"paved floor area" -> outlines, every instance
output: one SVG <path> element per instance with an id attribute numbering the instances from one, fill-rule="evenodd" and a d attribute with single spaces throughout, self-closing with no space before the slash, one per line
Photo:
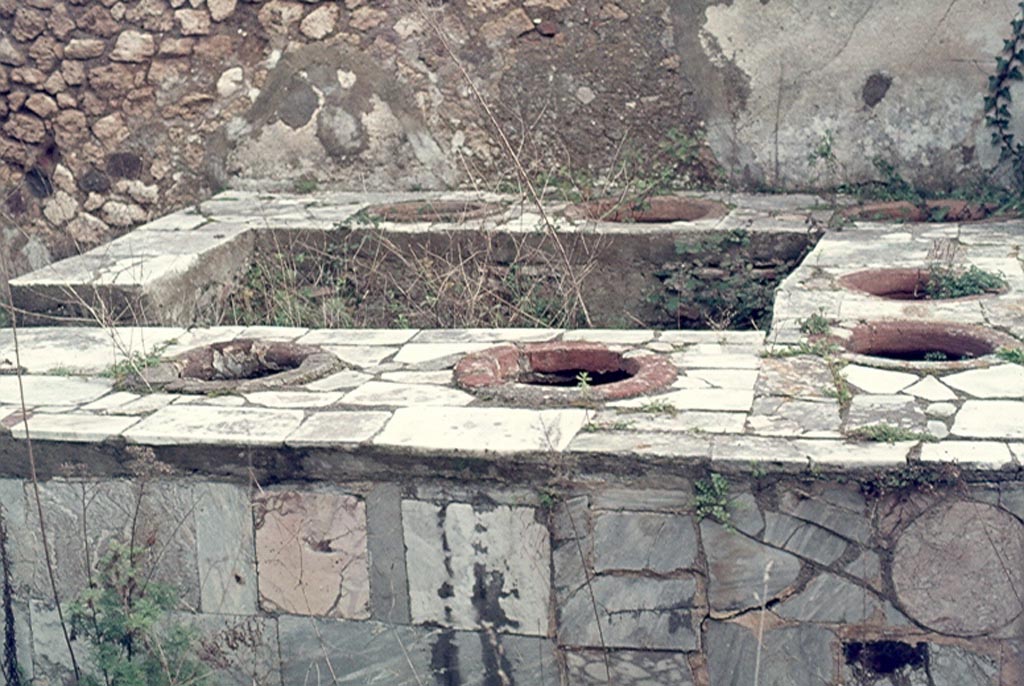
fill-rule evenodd
<path id="1" fill-rule="evenodd" d="M 896 362 L 851 355 L 842 348 L 856 326 L 870 321 L 903 319 L 983 326 L 1024 341 L 1024 222 L 1007 220 L 965 224 L 851 224 L 829 231 L 778 291 L 771 332 L 604 330 L 315 330 L 267 327 L 29 328 L 19 332 L 29 432 L 44 441 L 98 442 L 119 436 L 129 443 L 393 448 L 425 454 L 470 454 L 498 459 L 507 454 L 625 454 L 658 459 L 843 466 L 893 466 L 912 460 L 955 462 L 986 469 L 1019 466 L 1024 457 L 1024 366 L 992 354 L 965 362 Z M 452 369 L 462 356 L 503 342 L 595 340 L 626 354 L 652 353 L 666 356 L 678 368 L 678 378 L 667 392 L 610 403 L 560 407 L 503 407 L 453 386 Z M 255 337 L 318 345 L 338 356 L 346 368 L 328 377 L 290 389 L 212 396 L 133 392 L 116 389 L 110 373 L 157 352 L 166 358 L 211 342 Z M 367 200 L 348 195 L 314 198 L 274 197 L 253 210 L 252 197 L 226 195 L 131 233 L 131 258 L 173 262 L 181 256 L 167 245 L 190 246 L 187 261 L 199 260 L 209 241 L 230 241 L 259 222 L 298 226 L 334 223 L 342 213 L 355 213 Z M 1008 285 L 1004 293 L 949 300 L 890 300 L 842 287 L 840 277 L 867 268 L 926 267 L 935 263 L 978 267 L 1001 274 Z M 816 220 L 807 197 L 729 196 L 736 207 L 715 225 L 791 225 Z M 0 415 L 14 438 L 24 437 L 11 331 L 0 334 Z M 116 283 L 122 270 L 116 260 L 93 274 Z M 88 255 L 52 267 L 54 273 L 87 267 Z M 809 335 L 805 323 L 814 315 L 827 325 L 823 335 Z"/>

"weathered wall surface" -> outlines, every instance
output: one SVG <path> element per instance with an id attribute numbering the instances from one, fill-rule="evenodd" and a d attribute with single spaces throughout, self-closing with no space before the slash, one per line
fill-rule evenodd
<path id="1" fill-rule="evenodd" d="M 791 189 L 873 177 L 872 157 L 880 156 L 916 182 L 939 186 L 958 183 L 995 163 L 981 111 L 986 79 L 1007 30 L 1013 6 L 996 0 L 962 0 L 941 6 L 922 0 L 901 3 L 738 0 L 731 2 L 664 0 L 455 0 L 451 2 L 176 0 L 0 0 L 0 173 L 7 219 L 0 237 L 16 274 L 100 242 L 166 210 L 192 202 L 225 185 L 310 178 L 354 188 L 434 188 L 515 178 L 490 116 L 533 172 L 562 170 L 578 177 L 651 178 L 672 167 L 693 182 L 722 176 L 748 186 Z M 808 163 L 807 155 L 827 131 L 833 131 L 837 170 L 828 174 Z M 707 145 L 688 149 L 683 137 L 706 137 Z M 674 135 L 675 153 L 665 149 Z"/>
<path id="2" fill-rule="evenodd" d="M 885 494 L 821 479 L 734 479 L 728 527 L 694 515 L 692 483 L 660 483 L 658 488 L 601 486 L 555 494 L 476 483 L 366 483 L 271 486 L 256 490 L 230 483 L 188 480 L 55 480 L 40 485 L 60 591 L 65 601 L 78 596 L 110 542 L 134 535 L 148 547 L 145 566 L 155 566 L 154 578 L 174 586 L 188 612 L 177 618 L 198 628 L 204 644 L 198 654 L 217 670 L 216 684 L 285 684 L 330 683 L 447 684 L 740 686 L 757 683 L 821 686 L 1013 686 L 1021 683 L 1024 562 L 1024 492 L 1019 481 Z M 14 596 L 13 606 L 20 667 L 37 684 L 62 683 L 70 668 L 52 603 L 29 483 L 0 479 Z M 80 660 L 90 652 L 80 639 L 76 644 Z"/>

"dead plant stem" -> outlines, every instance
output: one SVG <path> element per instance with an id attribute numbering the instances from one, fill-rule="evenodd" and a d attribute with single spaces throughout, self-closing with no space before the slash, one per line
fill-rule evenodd
<path id="1" fill-rule="evenodd" d="M 556 229 L 549 217 L 543 203 L 517 153 L 510 142 L 487 101 L 474 82 L 462 62 L 455 53 L 441 26 L 437 24 L 422 6 L 418 9 L 422 17 L 431 28 L 459 71 L 497 135 L 502 147 L 511 161 L 532 202 L 537 209 L 546 232 L 552 237 L 567 272 L 572 273 L 573 267 L 569 255 L 559 237 Z M 574 281 L 576 299 L 588 328 L 593 326 L 580 284 Z"/>

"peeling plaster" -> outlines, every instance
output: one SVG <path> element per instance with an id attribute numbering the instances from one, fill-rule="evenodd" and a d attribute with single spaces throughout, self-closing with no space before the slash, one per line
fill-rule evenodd
<path id="1" fill-rule="evenodd" d="M 961 0 L 937 9 L 934 2 L 914 0 L 896 5 L 868 0 L 831 4 L 808 0 L 763 3 L 759 0 L 739 0 L 707 7 L 700 41 L 710 61 L 720 67 L 725 58 L 749 79 L 750 97 L 740 112 L 713 105 L 707 122 L 709 141 L 718 158 L 736 178 L 753 178 L 767 185 L 796 188 L 820 183 L 806 156 L 827 130 L 833 132 L 835 154 L 844 176 L 854 181 L 874 178 L 872 158 L 878 156 L 900 165 L 901 173 L 922 184 L 955 178 L 967 171 L 962 150 L 974 146 L 978 156 L 971 164 L 992 165 L 998 156 L 988 143 L 981 110 L 986 70 L 1001 45 L 1013 8 L 997 0 Z M 892 81 L 887 94 L 872 107 L 864 106 L 864 84 L 875 73 L 885 73 Z"/>

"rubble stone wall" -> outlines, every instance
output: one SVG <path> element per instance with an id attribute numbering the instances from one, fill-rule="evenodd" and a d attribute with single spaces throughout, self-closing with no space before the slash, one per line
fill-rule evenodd
<path id="1" fill-rule="evenodd" d="M 66 602 L 79 594 L 110 542 L 131 535 L 148 547 L 155 578 L 177 588 L 184 612 L 175 618 L 198 628 L 218 684 L 302 684 L 333 674 L 333 684 L 658 684 L 732 686 L 760 683 L 852 685 L 1008 686 L 1021 683 L 1024 665 L 1024 488 L 1019 481 L 969 483 L 927 489 L 889 474 L 884 480 L 731 476 L 724 524 L 696 513 L 693 482 L 572 486 L 559 491 L 501 486 L 484 482 L 391 482 L 249 486 L 195 479 L 129 480 L 49 480 L 40 485 L 59 592 Z M 19 664 L 34 684 L 62 684 L 70 666 L 57 624 L 30 483 L 0 479 L 0 501 L 6 526 Z"/>
<path id="2" fill-rule="evenodd" d="M 997 164 L 981 114 L 984 89 L 1012 17 L 1013 3 L 974 0 L 938 5 L 927 0 L 880 4 L 864 0 L 849 3 L 683 0 L 455 0 L 448 2 L 389 0 L 0 0 L 0 174 L 6 218 L 0 240 L 16 274 L 101 243 L 166 210 L 189 204 L 227 185 L 332 183 L 358 189 L 437 188 L 455 185 L 515 186 L 513 167 L 497 127 L 531 173 L 557 172 L 582 184 L 603 176 L 638 181 L 661 178 L 667 169 L 681 181 L 725 180 L 754 188 L 793 189 L 875 178 L 874 157 L 883 158 L 916 183 L 938 187 L 960 184 Z M 807 158 L 829 131 L 837 164 L 827 169 Z"/>

